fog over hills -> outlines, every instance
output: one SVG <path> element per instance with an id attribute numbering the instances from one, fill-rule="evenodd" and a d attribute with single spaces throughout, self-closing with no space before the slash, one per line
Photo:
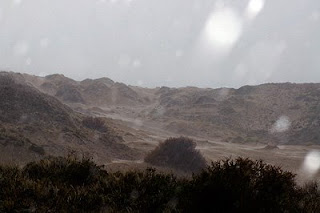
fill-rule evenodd
<path id="1" fill-rule="evenodd" d="M 152 87 L 161 86 L 186 86 L 191 85 L 201 87 L 238 87 L 249 84 L 254 85 L 271 82 L 320 82 L 319 62 L 320 48 L 319 44 L 320 30 L 319 26 L 320 16 L 320 2 L 316 0 L 245 0 L 241 1 L 221 0 L 164 0 L 160 1 L 140 0 L 71 0 L 67 2 L 63 0 L 52 1 L 48 0 L 7 0 L 0 2 L 0 24 L 2 35 L 0 39 L 0 69 L 18 71 L 42 76 L 57 73 L 79 80 L 108 76 L 114 80 L 128 84 Z"/>

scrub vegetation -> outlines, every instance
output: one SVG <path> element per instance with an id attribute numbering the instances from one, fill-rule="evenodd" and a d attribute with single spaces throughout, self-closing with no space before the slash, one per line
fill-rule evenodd
<path id="1" fill-rule="evenodd" d="M 178 138 L 170 138 L 166 140 L 157 147 L 145 157 L 145 161 L 153 165 L 158 166 L 162 166 L 171 168 L 185 172 L 197 172 L 206 167 L 206 161 L 199 151 L 195 149 L 197 144 L 191 139 L 186 137 L 180 137 Z"/>
<path id="2" fill-rule="evenodd" d="M 311 183 L 303 187 L 296 184 L 294 179 L 295 175 L 263 162 L 240 158 L 234 160 L 228 159 L 213 162 L 200 172 L 189 177 L 178 177 L 173 174 L 161 173 L 152 168 L 141 171 L 111 172 L 87 158 L 79 159 L 71 155 L 67 157 L 50 157 L 36 162 L 32 162 L 21 168 L 13 166 L 0 166 L 0 212 L 209 212 L 320 212 L 320 195 L 317 183 Z"/>

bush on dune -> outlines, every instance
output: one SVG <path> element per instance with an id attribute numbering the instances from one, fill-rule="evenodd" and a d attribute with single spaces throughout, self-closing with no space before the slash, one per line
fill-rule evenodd
<path id="1" fill-rule="evenodd" d="M 186 172 L 198 172 L 202 170 L 202 169 L 206 167 L 206 161 L 198 150 L 196 150 L 196 143 L 192 139 L 185 137 L 181 137 L 177 138 L 170 138 L 159 144 L 159 146 L 145 157 L 145 161 L 153 165 L 167 167 L 177 169 Z"/>
<path id="2" fill-rule="evenodd" d="M 105 123 L 103 119 L 98 117 L 87 117 L 82 120 L 82 124 L 86 127 L 90 129 L 96 130 L 100 132 L 107 132 L 108 130 L 108 129 L 105 125 Z"/>

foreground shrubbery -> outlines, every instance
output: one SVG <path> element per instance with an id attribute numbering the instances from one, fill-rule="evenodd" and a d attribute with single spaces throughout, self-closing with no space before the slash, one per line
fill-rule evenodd
<path id="1" fill-rule="evenodd" d="M 214 162 L 204 170 L 188 179 L 178 178 L 171 174 L 161 174 L 152 169 L 148 169 L 144 171 L 134 171 L 123 173 L 109 173 L 101 167 L 87 159 L 78 160 L 73 157 L 63 158 L 47 158 L 38 162 L 30 163 L 21 169 L 14 167 L 0 166 L 0 212 L 320 212 L 320 195 L 317 184 L 310 184 L 302 188 L 294 182 L 294 175 L 289 172 L 284 172 L 279 168 L 268 165 L 263 162 L 240 158 L 235 160 L 225 160 Z"/>

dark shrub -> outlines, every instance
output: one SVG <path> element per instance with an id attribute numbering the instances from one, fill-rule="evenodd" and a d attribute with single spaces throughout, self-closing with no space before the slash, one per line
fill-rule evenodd
<path id="1" fill-rule="evenodd" d="M 27 164 L 23 170 L 23 174 L 29 178 L 33 180 L 40 180 L 49 181 L 55 183 L 63 183 L 73 185 L 86 185 L 90 184 L 95 181 L 102 169 L 89 159 L 84 158 L 79 161 L 75 157 L 69 156 L 68 158 L 58 157 L 50 157 L 42 160 L 38 162 L 34 162 Z"/>
<path id="2" fill-rule="evenodd" d="M 86 127 L 90 129 L 96 130 L 100 132 L 107 132 L 108 129 L 107 128 L 105 125 L 105 123 L 102 118 L 94 117 L 87 117 L 83 119 L 82 124 Z"/>
<path id="3" fill-rule="evenodd" d="M 266 164 L 261 161 L 254 161 L 247 159 L 239 158 L 235 160 L 230 159 L 214 162 L 205 170 L 193 177 L 192 181 L 185 187 L 185 191 L 182 195 L 181 208 L 188 212 L 201 212 L 205 211 L 214 212 L 297 212 L 298 208 L 298 196 L 293 173 L 282 171 L 280 168 Z"/>
<path id="4" fill-rule="evenodd" d="M 176 192 L 179 188 L 179 182 L 174 175 L 166 174 L 162 174 L 158 173 L 153 169 L 148 169 L 143 172 L 135 171 L 124 173 L 115 173 L 113 176 L 109 176 L 109 184 L 110 184 L 112 193 L 108 195 L 112 208 L 120 212 L 124 210 L 131 212 L 163 212 L 165 211 L 170 212 L 175 210 L 178 199 L 176 196 Z"/>
<path id="5" fill-rule="evenodd" d="M 299 203 L 301 208 L 300 212 L 306 213 L 313 212 L 320 212 L 320 193 L 318 184 L 315 182 L 309 182 L 311 183 L 307 183 L 304 187 L 300 189 L 300 196 L 301 198 Z"/>
<path id="6" fill-rule="evenodd" d="M 145 157 L 145 162 L 147 162 L 154 165 L 168 167 L 184 171 L 185 172 L 198 172 L 202 169 L 206 167 L 206 162 L 200 152 L 195 149 L 196 143 L 192 139 L 184 137 L 177 138 L 170 138 L 159 144 L 159 146 Z"/>
<path id="7" fill-rule="evenodd" d="M 0 212 L 15 212 L 17 210 L 27 209 L 34 204 L 30 196 L 32 193 L 32 182 L 29 181 L 23 178 L 20 170 L 16 167 L 0 166 Z"/>
<path id="8" fill-rule="evenodd" d="M 103 170 L 92 161 L 89 159 L 84 158 L 79 160 L 72 156 L 66 158 L 58 157 L 52 157 L 44 159 L 38 162 L 33 162 L 26 165 L 21 172 L 25 181 L 33 183 L 28 197 L 25 196 L 21 198 L 25 201 L 30 198 L 29 208 L 33 206 L 39 212 L 89 212 L 93 211 L 96 212 L 101 209 L 104 204 L 104 193 L 102 193 L 107 187 L 104 180 L 107 178 L 107 172 Z"/>
<path id="9" fill-rule="evenodd" d="M 289 172 L 284 172 L 280 168 L 268 165 L 263 162 L 240 158 L 235 160 L 226 160 L 215 162 L 200 173 L 187 179 L 177 178 L 171 174 L 157 173 L 154 168 L 143 171 L 137 171 L 109 173 L 93 162 L 87 159 L 78 160 L 72 156 L 67 158 L 51 158 L 29 164 L 22 169 L 16 167 L 0 166 L 0 212 L 300 212 L 320 212 L 320 194 L 316 182 L 303 187 L 298 187 L 294 181 L 294 175 Z"/>
<path id="10" fill-rule="evenodd" d="M 37 146 L 39 145 L 32 144 L 28 149 L 40 155 L 44 155 L 45 153 L 45 151 L 43 147 L 41 146 Z"/>

